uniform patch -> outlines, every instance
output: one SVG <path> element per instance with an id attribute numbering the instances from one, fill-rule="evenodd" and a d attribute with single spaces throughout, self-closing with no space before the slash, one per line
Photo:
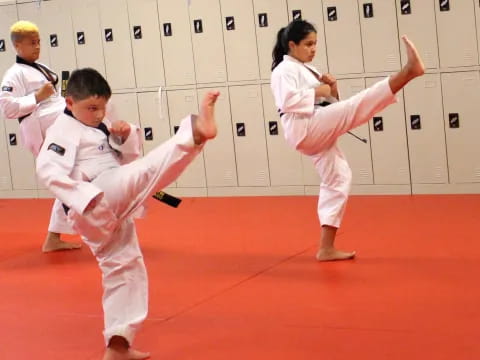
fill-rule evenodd
<path id="1" fill-rule="evenodd" d="M 51 150 L 57 153 L 62 156 L 65 154 L 65 148 L 62 147 L 54 143 L 52 143 L 48 146 L 48 150 Z"/>
<path id="2" fill-rule="evenodd" d="M 2 89 L 2 91 L 13 92 L 13 87 L 5 86 L 3 86 Z"/>

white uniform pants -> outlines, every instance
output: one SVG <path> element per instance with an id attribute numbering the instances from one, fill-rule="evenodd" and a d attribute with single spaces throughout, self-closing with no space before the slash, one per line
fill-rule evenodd
<path id="1" fill-rule="evenodd" d="M 96 207 L 82 216 L 71 209 L 68 216 L 85 243 L 89 246 L 98 261 L 102 274 L 104 291 L 103 303 L 105 327 L 104 334 L 106 345 L 112 336 L 122 336 L 131 344 L 138 328 L 147 315 L 148 305 L 148 288 L 146 271 L 141 251 L 139 247 L 132 215 L 154 192 L 165 187 L 176 179 L 201 150 L 201 146 L 194 146 L 192 132 L 191 117 L 187 117 L 182 122 L 176 135 L 150 152 L 144 157 L 126 165 L 105 171 L 92 182 L 103 190 L 103 197 Z"/>
<path id="2" fill-rule="evenodd" d="M 47 231 L 62 234 L 76 234 L 72 227 L 68 220 L 64 209 L 62 205 L 62 202 L 56 199 L 52 207 L 49 226 Z"/>

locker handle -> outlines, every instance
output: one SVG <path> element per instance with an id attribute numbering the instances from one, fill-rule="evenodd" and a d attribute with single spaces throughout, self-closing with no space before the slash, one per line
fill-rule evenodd
<path id="1" fill-rule="evenodd" d="M 403 15 L 407 15 L 411 14 L 411 5 L 410 0 L 401 0 L 400 4 L 401 8 L 401 14 Z"/>
<path id="2" fill-rule="evenodd" d="M 17 137 L 15 133 L 9 133 L 8 136 L 9 140 L 9 144 L 12 146 L 16 146 L 17 144 Z"/>
<path id="3" fill-rule="evenodd" d="M 367 18 L 373 18 L 374 16 L 373 8 L 373 4 L 371 3 L 364 3 L 363 6 L 364 17 Z"/>
<path id="4" fill-rule="evenodd" d="M 246 136 L 246 132 L 245 125 L 244 123 L 236 123 L 236 126 L 237 136 Z"/>
<path id="5" fill-rule="evenodd" d="M 0 52 L 5 52 L 6 50 L 5 41 L 4 39 L 0 39 Z"/>
<path id="6" fill-rule="evenodd" d="M 137 25 L 132 27 L 134 28 L 133 29 L 134 39 L 142 39 L 142 30 L 141 26 Z"/>
<path id="7" fill-rule="evenodd" d="M 114 41 L 113 40 L 113 30 L 111 28 L 107 28 L 104 30 L 105 36 L 105 41 L 110 42 Z"/>
<path id="8" fill-rule="evenodd" d="M 201 19 L 197 19 L 195 20 L 194 21 L 194 32 L 197 33 L 203 33 L 203 23 Z"/>
<path id="9" fill-rule="evenodd" d="M 411 129 L 414 130 L 420 130 L 421 128 L 421 116 L 417 114 L 410 116 Z"/>
<path id="10" fill-rule="evenodd" d="M 235 20 L 233 16 L 229 16 L 225 18 L 226 26 L 226 30 L 229 31 L 235 30 Z"/>
<path id="11" fill-rule="evenodd" d="M 292 12 L 292 16 L 293 20 L 301 20 L 302 18 L 302 11 L 300 10 L 293 10 Z"/>
<path id="12" fill-rule="evenodd" d="M 384 130 L 383 123 L 383 118 L 381 117 L 373 117 L 373 125 L 374 131 L 379 132 Z"/>
<path id="13" fill-rule="evenodd" d="M 336 7 L 334 6 L 330 7 L 327 7 L 327 17 L 328 21 L 336 21 L 338 20 L 338 16 Z"/>
<path id="14" fill-rule="evenodd" d="M 53 47 L 58 47 L 58 38 L 57 34 L 51 34 L 50 37 L 50 46 Z"/>
<path id="15" fill-rule="evenodd" d="M 258 21 L 259 27 L 268 27 L 268 14 L 266 13 L 259 13 L 258 16 Z"/>
<path id="16" fill-rule="evenodd" d="M 150 127 L 146 127 L 144 128 L 144 132 L 145 140 L 148 141 L 152 141 L 153 139 L 153 129 Z"/>
<path id="17" fill-rule="evenodd" d="M 270 135 L 275 136 L 273 135 L 278 135 L 278 122 L 276 121 L 269 121 L 269 131 Z"/>
<path id="18" fill-rule="evenodd" d="M 449 113 L 449 127 L 453 129 L 454 128 L 458 128 L 460 127 L 460 123 L 459 114 L 457 113 Z"/>
<path id="19" fill-rule="evenodd" d="M 450 11 L 450 7 L 449 0 L 439 0 L 439 3 L 440 11 Z"/>
<path id="20" fill-rule="evenodd" d="M 178 132 L 179 128 L 179 126 L 174 126 L 174 134 L 176 134 Z"/>
<path id="21" fill-rule="evenodd" d="M 85 43 L 85 35 L 83 31 L 79 32 L 77 32 L 77 43 L 80 45 L 84 45 Z"/>
<path id="22" fill-rule="evenodd" d="M 165 23 L 163 24 L 164 36 L 168 37 L 173 35 L 172 24 L 170 23 Z"/>

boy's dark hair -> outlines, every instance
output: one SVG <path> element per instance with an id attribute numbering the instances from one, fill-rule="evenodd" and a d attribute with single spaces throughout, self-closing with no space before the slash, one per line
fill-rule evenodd
<path id="1" fill-rule="evenodd" d="M 108 83 L 100 73 L 94 69 L 90 68 L 84 68 L 73 71 L 68 82 L 65 94 L 66 96 L 70 96 L 76 101 L 83 100 L 93 96 L 106 98 L 108 100 L 111 96 L 111 89 Z"/>

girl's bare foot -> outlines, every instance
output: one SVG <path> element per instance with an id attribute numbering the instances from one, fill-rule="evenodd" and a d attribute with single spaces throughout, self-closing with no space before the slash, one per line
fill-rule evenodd
<path id="1" fill-rule="evenodd" d="M 197 145 L 204 143 L 206 141 L 215 137 L 217 133 L 217 128 L 215 120 L 214 113 L 215 104 L 220 93 L 217 91 L 209 91 L 204 97 L 201 104 L 200 109 L 200 115 L 194 118 L 193 125 L 193 130 L 194 140 Z"/>
<path id="2" fill-rule="evenodd" d="M 425 72 L 425 67 L 422 60 L 419 55 L 417 50 L 413 43 L 410 41 L 406 35 L 402 35 L 402 39 L 405 45 L 407 54 L 407 63 L 405 67 L 406 72 L 413 78 L 423 75 Z"/>
<path id="3" fill-rule="evenodd" d="M 347 260 L 352 259 L 355 257 L 356 253 L 355 251 L 351 252 L 346 252 L 338 250 L 334 248 L 331 248 L 327 249 L 323 248 L 318 251 L 316 255 L 316 259 L 319 261 L 328 261 Z"/>
<path id="4" fill-rule="evenodd" d="M 150 353 L 146 353 L 135 350 L 130 348 L 128 343 L 125 338 L 119 336 L 115 336 L 110 339 L 109 344 L 104 355 L 103 360 L 141 360 L 150 358 Z"/>
<path id="5" fill-rule="evenodd" d="M 60 239 L 60 233 L 48 232 L 47 236 L 42 247 L 42 251 L 45 253 L 49 252 L 67 250 L 72 250 L 81 248 L 81 244 L 77 243 L 72 243 L 66 242 Z"/>

